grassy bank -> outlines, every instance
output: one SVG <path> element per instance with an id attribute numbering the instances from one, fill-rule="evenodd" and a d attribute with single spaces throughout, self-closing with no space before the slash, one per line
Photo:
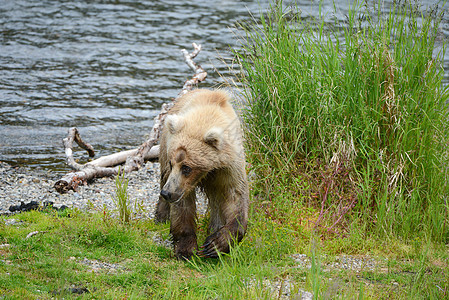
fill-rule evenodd
<path id="1" fill-rule="evenodd" d="M 447 249 L 417 239 L 405 244 L 394 240 L 383 241 L 354 235 L 346 239 L 321 241 L 304 228 L 298 232 L 294 226 L 288 226 L 257 211 L 252 210 L 248 235 L 231 253 L 216 260 L 193 259 L 189 262 L 176 261 L 171 250 L 154 242 L 155 233 L 161 240 L 168 239 L 168 225 L 155 225 L 149 220 L 132 220 L 126 225 L 117 217 L 113 217 L 107 212 L 90 213 L 73 211 L 63 213 L 34 211 L 15 215 L 13 224 L 10 218 L 0 217 L 0 298 L 5 299 L 176 299 L 288 299 L 297 297 L 306 291 L 313 293 L 315 299 L 442 299 L 448 295 L 449 287 L 448 257 Z M 205 219 L 200 217 L 200 239 L 205 239 Z"/>
<path id="2" fill-rule="evenodd" d="M 445 250 L 415 239 L 408 244 L 371 239 L 359 240 L 355 237 L 341 241 L 323 241 L 311 238 L 299 238 L 293 229 L 253 211 L 247 237 L 231 253 L 216 260 L 207 260 L 196 258 L 189 262 L 176 261 L 171 250 L 154 242 L 155 233 L 163 239 L 168 238 L 168 227 L 164 225 L 155 225 L 149 220 L 132 220 L 126 225 L 106 212 L 88 213 L 73 211 L 62 213 L 33 211 L 14 216 L 14 224 L 4 222 L 13 218 L 0 217 L 0 298 L 5 299 L 221 299 L 288 299 L 296 297 L 305 291 L 312 292 L 317 299 L 441 299 L 447 296 L 449 277 L 447 265 L 448 254 Z M 201 240 L 204 238 L 205 225 L 200 225 Z M 297 253 L 304 254 L 302 261 L 297 259 Z M 200 224 L 204 224 L 204 219 L 200 217 Z"/>
<path id="3" fill-rule="evenodd" d="M 447 126 L 449 89 L 442 85 L 443 72 L 442 59 L 445 48 L 436 49 L 442 12 L 434 8 L 421 13 L 409 2 L 393 4 L 388 15 L 381 14 L 377 8 L 357 3 L 349 10 L 346 22 L 329 21 L 330 17 L 304 22 L 297 11 L 282 11 L 278 6 L 255 24 L 244 26 L 243 49 L 237 52 L 244 74 L 242 79 L 246 87 L 245 99 L 248 104 L 245 119 L 250 162 L 260 181 L 261 199 L 269 201 L 278 194 L 273 187 L 278 184 L 290 187 L 300 195 L 297 200 L 320 211 L 317 221 L 317 228 L 323 235 L 348 233 L 354 225 L 367 234 L 375 233 L 381 237 L 395 236 L 406 239 L 420 237 L 447 244 L 449 237 L 447 195 L 448 197 L 448 133 Z"/>

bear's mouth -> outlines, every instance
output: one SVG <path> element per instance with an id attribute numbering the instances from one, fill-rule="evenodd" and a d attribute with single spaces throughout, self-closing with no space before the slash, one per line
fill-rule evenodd
<path id="1" fill-rule="evenodd" d="M 179 203 L 183 198 L 185 194 L 185 192 L 183 192 L 179 197 L 178 199 L 173 201 L 172 203 L 175 204 Z"/>

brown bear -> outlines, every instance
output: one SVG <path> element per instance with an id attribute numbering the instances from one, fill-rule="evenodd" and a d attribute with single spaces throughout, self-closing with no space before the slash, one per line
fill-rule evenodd
<path id="1" fill-rule="evenodd" d="M 247 225 L 249 196 L 241 129 L 239 120 L 230 103 L 230 96 L 224 91 L 199 89 L 188 93 L 180 98 L 169 112 L 166 118 L 160 141 L 160 147 L 161 191 L 155 214 L 155 222 L 164 222 L 170 219 L 170 230 L 173 240 L 176 258 L 189 259 L 197 249 L 196 222 L 196 187 L 201 188 L 208 200 L 208 207 L 210 211 L 209 235 L 197 255 L 203 257 L 218 257 L 218 253 L 228 253 L 232 244 L 241 241 L 246 231 Z"/>

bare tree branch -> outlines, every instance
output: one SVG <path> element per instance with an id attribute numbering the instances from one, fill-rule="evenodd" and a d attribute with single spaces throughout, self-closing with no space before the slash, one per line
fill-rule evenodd
<path id="1" fill-rule="evenodd" d="M 184 56 L 184 58 L 187 64 L 191 69 L 195 71 L 195 75 L 191 79 L 186 81 L 181 91 L 178 96 L 179 97 L 183 95 L 189 91 L 193 89 L 193 87 L 197 86 L 199 82 L 201 82 L 205 80 L 207 76 L 207 72 L 199 65 L 194 62 L 193 60 L 201 50 L 201 45 L 196 45 L 198 44 L 194 43 L 192 44 L 195 50 L 191 53 L 190 54 L 184 49 L 181 50 Z"/>
<path id="2" fill-rule="evenodd" d="M 82 165 L 78 164 L 73 157 L 73 150 L 72 152 L 73 144 L 74 140 L 79 146 L 87 151 L 90 157 L 93 157 L 95 154 L 93 147 L 89 144 L 84 142 L 81 138 L 77 128 L 73 127 L 69 129 L 68 137 L 62 140 L 65 148 L 65 152 L 67 160 L 67 163 L 72 169 L 79 170 L 82 168 Z"/>
<path id="3" fill-rule="evenodd" d="M 69 128 L 68 138 L 63 139 L 67 163 L 75 171 L 67 174 L 55 183 L 54 187 L 60 193 L 64 193 L 72 189 L 76 189 L 79 184 L 85 183 L 89 180 L 96 178 L 117 175 L 119 171 L 126 173 L 137 170 L 148 160 L 157 158 L 159 154 L 159 146 L 156 145 L 159 139 L 166 115 L 179 97 L 194 89 L 198 84 L 206 79 L 207 73 L 200 65 L 196 64 L 193 60 L 201 50 L 201 46 L 193 43 L 194 52 L 189 53 L 184 49 L 181 50 L 187 64 L 195 73 L 192 78 L 186 81 L 182 89 L 176 98 L 171 102 L 162 105 L 161 111 L 156 117 L 148 139 L 138 148 L 117 153 L 102 157 L 85 164 L 80 164 L 75 161 L 72 150 L 74 141 L 82 148 L 88 151 L 90 157 L 94 157 L 94 150 L 92 146 L 82 140 L 77 128 Z M 124 166 L 118 166 L 124 163 Z"/>

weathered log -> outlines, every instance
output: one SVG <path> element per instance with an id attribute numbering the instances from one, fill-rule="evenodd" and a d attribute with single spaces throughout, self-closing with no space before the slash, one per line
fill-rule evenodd
<path id="1" fill-rule="evenodd" d="M 89 162 L 89 164 L 99 167 L 103 167 L 114 166 L 119 165 L 125 163 L 128 157 L 133 156 L 137 154 L 138 148 L 134 149 L 128 150 L 104 156 Z M 159 154 L 159 145 L 156 145 L 149 150 L 151 151 L 146 152 L 144 158 L 145 162 L 146 161 L 154 159 L 157 159 Z"/>
<path id="2" fill-rule="evenodd" d="M 75 190 L 79 184 L 83 184 L 92 179 L 101 177 L 114 176 L 121 172 L 126 173 L 137 170 L 148 160 L 157 158 L 159 153 L 159 146 L 157 145 L 166 115 L 178 98 L 194 88 L 207 77 L 207 73 L 200 65 L 196 64 L 193 60 L 201 50 L 201 46 L 193 43 L 194 51 L 190 54 L 184 49 L 181 50 L 184 56 L 185 62 L 195 73 L 192 78 L 186 81 L 182 89 L 176 98 L 171 102 L 162 105 L 161 111 L 156 117 L 148 139 L 138 148 L 117 153 L 102 157 L 85 164 L 80 164 L 76 162 L 73 156 L 73 142 L 75 142 L 82 148 L 88 151 L 90 157 L 94 157 L 94 150 L 91 145 L 83 141 L 77 129 L 73 128 L 69 129 L 68 137 L 63 139 L 67 163 L 75 172 L 68 173 L 55 183 L 54 187 L 60 193 L 64 193 L 70 190 Z"/>

